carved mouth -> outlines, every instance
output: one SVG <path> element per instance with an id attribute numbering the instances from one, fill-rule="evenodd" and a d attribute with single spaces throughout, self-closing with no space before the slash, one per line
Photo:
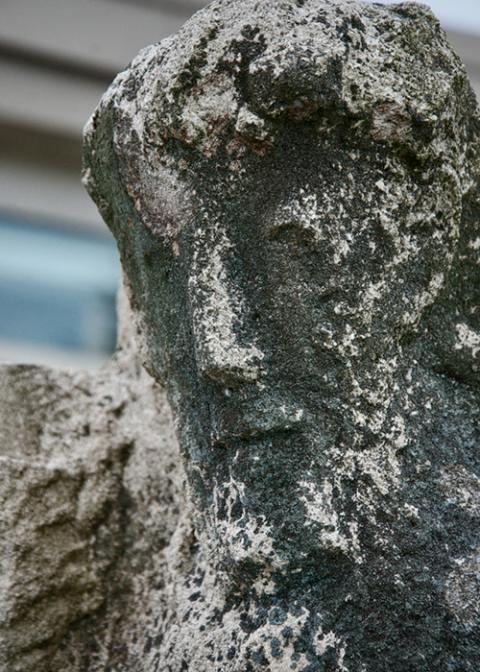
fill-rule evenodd
<path id="1" fill-rule="evenodd" d="M 286 432 L 299 431 L 304 423 L 304 414 L 303 409 L 288 408 L 283 405 L 268 413 L 257 413 L 253 412 L 244 414 L 232 421 L 232 417 L 228 414 L 218 417 L 212 432 L 212 441 L 214 445 L 227 445 L 232 442 L 247 441 L 272 437 Z"/>

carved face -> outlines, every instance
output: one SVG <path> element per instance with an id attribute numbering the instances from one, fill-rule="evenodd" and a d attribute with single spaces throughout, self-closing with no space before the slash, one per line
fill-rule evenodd
<path id="1" fill-rule="evenodd" d="M 291 129 L 267 156 L 252 155 L 240 164 L 197 159 L 191 177 L 179 171 L 169 203 L 178 200 L 178 214 L 171 208 L 167 227 L 143 238 L 145 315 L 154 327 L 150 335 L 151 369 L 158 378 L 166 377 L 179 424 L 181 443 L 188 454 L 193 491 L 212 528 L 222 541 L 228 562 L 253 561 L 275 565 L 300 562 L 319 552 L 356 556 L 358 545 L 355 530 L 335 513 L 331 463 L 359 448 L 377 450 L 386 488 L 390 483 L 389 450 L 403 430 L 386 410 L 392 399 L 396 371 L 402 366 L 402 343 L 411 338 L 426 307 L 432 303 L 441 287 L 458 231 L 459 194 L 449 177 L 431 172 L 428 182 L 421 184 L 422 167 L 407 165 L 391 150 L 374 142 L 360 146 L 345 128 L 344 146 L 336 135 L 314 136 L 311 129 Z"/>

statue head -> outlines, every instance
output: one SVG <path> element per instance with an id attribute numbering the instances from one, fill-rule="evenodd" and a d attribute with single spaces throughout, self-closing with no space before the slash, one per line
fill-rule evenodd
<path id="1" fill-rule="evenodd" d="M 349 522 L 348 507 L 366 506 L 393 487 L 405 430 L 397 379 L 420 338 L 429 341 L 429 324 L 462 325 L 473 333 L 476 315 L 448 318 L 464 275 L 458 270 L 460 248 L 473 274 L 480 237 L 471 213 L 478 193 L 476 104 L 463 68 L 430 10 L 418 4 L 372 5 L 349 0 L 285 0 L 275 2 L 217 0 L 198 14 L 176 35 L 144 50 L 115 80 L 86 128 L 85 182 L 119 245 L 131 301 L 145 337 L 145 364 L 153 376 L 168 385 L 200 527 L 218 540 L 227 566 L 248 570 L 253 567 L 291 568 L 319 556 L 361 563 L 361 541 L 356 525 Z M 354 471 L 366 473 L 364 494 L 348 492 Z"/>

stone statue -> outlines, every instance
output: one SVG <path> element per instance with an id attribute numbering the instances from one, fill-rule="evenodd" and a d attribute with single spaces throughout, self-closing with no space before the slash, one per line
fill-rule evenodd
<path id="1" fill-rule="evenodd" d="M 153 380 L 167 388 L 186 474 L 186 488 L 162 484 L 171 494 L 168 511 L 154 510 L 173 522 L 152 553 L 157 559 L 148 572 L 132 560 L 122 571 L 138 577 L 128 589 L 133 608 L 115 598 L 100 623 L 124 621 L 103 638 L 104 662 L 80 670 L 235 672 L 338 672 L 475 671 L 480 664 L 480 491 L 479 414 L 480 306 L 479 113 L 463 67 L 429 8 L 409 3 L 387 6 L 347 0 L 216 0 L 174 36 L 144 50 L 112 84 L 86 128 L 84 182 L 118 242 L 140 355 Z M 137 476 L 137 493 L 144 479 L 150 494 L 164 457 L 150 450 L 151 472 Z M 154 416 L 139 407 L 138 433 Z M 128 516 L 138 522 L 139 512 L 127 507 Z"/>

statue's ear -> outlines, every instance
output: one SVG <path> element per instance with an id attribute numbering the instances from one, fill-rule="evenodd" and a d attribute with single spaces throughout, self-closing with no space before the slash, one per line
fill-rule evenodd
<path id="1" fill-rule="evenodd" d="M 464 197 L 463 202 L 460 237 L 451 273 L 446 279 L 443 293 L 427 318 L 427 340 L 423 343 L 426 359 L 430 361 L 435 371 L 478 389 L 480 388 L 480 180 Z"/>

